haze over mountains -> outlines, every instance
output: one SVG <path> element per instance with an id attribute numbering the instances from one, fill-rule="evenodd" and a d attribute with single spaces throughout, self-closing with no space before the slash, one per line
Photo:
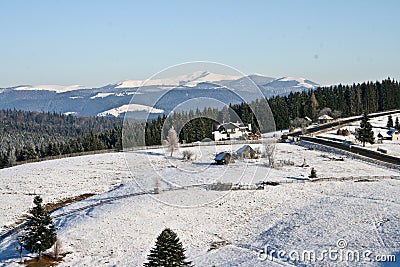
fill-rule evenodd
<path id="1" fill-rule="evenodd" d="M 198 99 L 210 98 L 225 104 L 243 102 L 244 94 L 246 100 L 259 98 L 263 95 L 267 97 L 275 95 L 284 95 L 294 91 L 299 91 L 316 88 L 318 84 L 309 80 L 301 78 L 285 77 L 277 79 L 257 74 L 245 76 L 236 76 L 213 73 L 206 71 L 198 71 L 189 74 L 168 78 L 159 78 L 146 81 L 140 80 L 129 80 L 94 88 L 88 88 L 78 85 L 67 86 L 53 85 L 26 85 L 4 88 L 0 88 L 0 109 L 17 109 L 33 111 L 65 113 L 81 116 L 122 116 L 127 110 L 138 118 L 145 117 L 149 112 L 157 116 L 162 113 L 168 113 L 182 103 L 187 102 L 186 108 L 194 109 L 201 108 L 210 103 L 209 101 L 198 101 Z"/>

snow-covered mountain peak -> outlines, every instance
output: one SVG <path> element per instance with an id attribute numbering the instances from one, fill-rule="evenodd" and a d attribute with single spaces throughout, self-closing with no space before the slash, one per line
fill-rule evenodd
<path id="1" fill-rule="evenodd" d="M 123 81 L 117 84 L 116 88 L 133 88 L 143 86 L 183 86 L 181 85 L 190 86 L 195 86 L 202 82 L 214 82 L 226 80 L 235 80 L 241 78 L 242 76 L 229 75 L 213 73 L 208 71 L 197 71 L 192 73 L 165 78 L 158 78 L 146 80 L 129 80 Z"/>
<path id="2" fill-rule="evenodd" d="M 299 87 L 307 88 L 311 89 L 319 86 L 320 85 L 316 83 L 301 77 L 284 77 L 277 79 L 265 85 L 265 86 L 274 87 L 288 87 L 301 88 Z"/>

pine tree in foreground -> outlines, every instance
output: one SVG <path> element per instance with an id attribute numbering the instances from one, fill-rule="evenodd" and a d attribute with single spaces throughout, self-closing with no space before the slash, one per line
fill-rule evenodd
<path id="1" fill-rule="evenodd" d="M 184 253 L 185 249 L 183 248 L 182 244 L 176 234 L 171 229 L 167 228 L 162 231 L 162 232 L 157 238 L 155 247 L 151 249 L 150 253 L 148 257 L 148 262 L 143 265 L 149 267 L 170 267 L 191 266 L 191 262 L 185 261 L 186 257 Z"/>
<path id="2" fill-rule="evenodd" d="M 374 133 L 372 129 L 372 125 L 370 124 L 368 114 L 366 113 L 365 112 L 361 120 L 360 126 L 361 127 L 356 129 L 356 134 L 355 136 L 358 141 L 362 142 L 363 146 L 364 148 L 365 146 L 366 141 L 367 142 L 371 144 L 374 144 L 375 140 Z"/>
<path id="3" fill-rule="evenodd" d="M 38 259 L 40 260 L 42 253 L 48 249 L 53 245 L 56 240 L 56 236 L 55 227 L 49 213 L 45 209 L 42 205 L 42 199 L 40 196 L 36 196 L 34 199 L 35 206 L 30 210 L 30 214 L 26 229 L 26 233 L 24 237 L 24 248 L 28 251 L 34 253 L 38 253 Z"/>

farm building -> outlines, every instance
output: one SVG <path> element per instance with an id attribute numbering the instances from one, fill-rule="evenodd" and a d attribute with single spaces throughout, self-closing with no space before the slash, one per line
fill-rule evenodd
<path id="1" fill-rule="evenodd" d="M 234 162 L 230 153 L 226 152 L 221 152 L 217 154 L 214 159 L 215 160 L 217 165 L 226 165 Z"/>
<path id="2" fill-rule="evenodd" d="M 382 133 L 380 132 L 379 131 L 378 138 L 378 139 L 385 140 L 387 140 L 400 141 L 400 132 L 393 128 L 391 128 L 387 131 Z"/>
<path id="3" fill-rule="evenodd" d="M 257 153 L 256 152 L 253 148 L 248 145 L 244 145 L 236 151 L 236 155 L 237 154 L 239 158 L 244 158 L 253 159 L 257 157 Z"/>

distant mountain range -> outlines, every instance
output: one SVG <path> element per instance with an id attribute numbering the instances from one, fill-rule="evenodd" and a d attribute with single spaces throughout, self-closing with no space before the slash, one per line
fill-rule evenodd
<path id="1" fill-rule="evenodd" d="M 158 116 L 163 113 L 168 113 L 182 103 L 188 103 L 184 108 L 197 109 L 210 105 L 210 101 L 204 101 L 204 99 L 211 98 L 224 103 L 239 103 L 244 101 L 241 96 L 246 95 L 246 100 L 259 98 L 262 93 L 266 97 L 277 95 L 285 95 L 291 92 L 317 88 L 318 84 L 309 80 L 301 78 L 285 77 L 277 79 L 257 74 L 246 76 L 232 76 L 213 73 L 206 71 L 199 71 L 185 75 L 162 79 L 153 79 L 148 81 L 136 80 L 130 80 L 95 88 L 88 88 L 78 85 L 69 86 L 49 85 L 24 85 L 5 88 L 0 88 L 0 109 L 17 109 L 33 111 L 65 113 L 81 116 L 121 116 L 127 112 L 138 118 L 146 117 L 148 113 Z M 254 89 L 258 87 L 259 91 Z"/>

